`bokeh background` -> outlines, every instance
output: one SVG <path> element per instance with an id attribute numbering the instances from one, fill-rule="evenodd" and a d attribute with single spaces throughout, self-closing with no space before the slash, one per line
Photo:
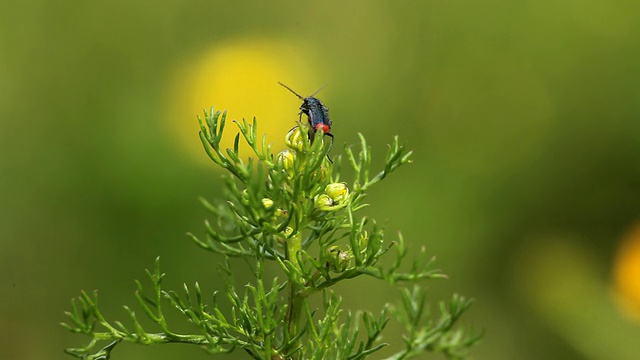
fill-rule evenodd
<path id="1" fill-rule="evenodd" d="M 434 303 L 457 292 L 477 299 L 464 321 L 486 332 L 483 342 L 471 352 L 476 359 L 640 359 L 640 224 L 640 3 L 625 0 L 351 1 L 73 1 L 26 0 L 0 3 L 0 359 L 71 359 L 61 350 L 82 344 L 87 339 L 67 333 L 58 324 L 78 291 L 99 289 L 106 315 L 124 320 L 121 304 L 133 304 L 134 278 L 141 278 L 159 254 L 169 288 L 199 280 L 206 289 L 218 286 L 214 256 L 202 252 L 185 237 L 185 232 L 202 233 L 202 222 L 208 215 L 197 201 L 198 195 L 211 199 L 221 196 L 220 172 L 204 156 L 197 138 L 196 115 L 210 106 L 229 110 L 230 118 L 257 117 L 273 145 L 281 148 L 284 132 L 294 125 L 300 101 L 275 83 L 281 80 L 305 96 L 327 83 L 318 95 L 331 110 L 338 154 L 362 132 L 373 146 L 375 164 L 380 166 L 388 142 L 397 134 L 415 153 L 414 164 L 400 170 L 370 193 L 368 214 L 385 222 L 390 236 L 400 229 L 413 248 L 424 245 L 451 279 L 428 284 Z M 207 359 L 202 349 L 181 345 L 147 347 L 121 344 L 113 354 L 116 359 Z M 397 293 L 366 279 L 338 289 L 348 306 L 375 309 L 385 302 L 397 300 Z M 247 359 L 238 351 L 228 359 Z"/>

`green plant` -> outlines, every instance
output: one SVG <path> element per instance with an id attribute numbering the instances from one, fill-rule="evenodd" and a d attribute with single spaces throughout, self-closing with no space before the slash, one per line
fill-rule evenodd
<path id="1" fill-rule="evenodd" d="M 426 351 L 440 352 L 452 358 L 463 357 L 468 349 L 479 337 L 465 330 L 455 329 L 454 325 L 471 302 L 457 294 L 447 303 L 441 303 L 439 315 L 431 319 L 424 292 L 418 284 L 420 280 L 446 277 L 437 270 L 430 269 L 431 261 L 423 250 L 417 254 L 406 272 L 401 270 L 408 253 L 401 236 L 394 242 L 385 242 L 382 228 L 372 219 L 356 216 L 357 212 L 368 205 L 363 202 L 367 190 L 402 165 L 410 162 L 411 154 L 395 138 L 387 153 L 384 170 L 372 175 L 370 171 L 370 150 L 361 134 L 359 151 L 355 153 L 349 146 L 344 149 L 346 162 L 355 174 L 349 186 L 340 179 L 342 159 L 337 155 L 333 164 L 327 157 L 331 145 L 325 143 L 320 130 L 310 142 L 308 125 L 300 123 L 286 135 L 287 149 L 274 156 L 264 137 L 259 141 L 256 122 L 236 122 L 240 132 L 235 138 L 233 149 L 220 149 L 227 114 L 212 110 L 201 121 L 200 138 L 210 159 L 229 172 L 225 180 L 227 201 L 216 205 L 203 200 L 204 205 L 215 215 L 215 223 L 206 222 L 206 238 L 189 235 L 198 246 L 221 256 L 219 271 L 225 283 L 224 291 L 205 297 L 198 283 L 184 287 L 181 293 L 163 290 L 158 259 L 148 275 L 152 285 L 151 295 L 146 295 L 141 283 L 137 281 L 136 299 L 146 316 L 157 324 L 157 333 L 144 330 L 133 309 L 125 306 L 131 325 L 107 321 L 99 310 L 97 295 L 84 292 L 72 304 L 72 310 L 66 313 L 71 323 L 62 325 L 72 332 L 87 334 L 91 340 L 85 347 L 66 349 L 67 353 L 82 359 L 108 359 L 114 347 L 121 341 L 143 344 L 168 343 L 197 344 L 212 354 L 227 353 L 239 348 L 255 359 L 363 359 L 382 348 L 381 334 L 392 315 L 406 331 L 404 338 L 405 348 L 388 359 L 406 359 Z M 400 289 L 402 302 L 400 307 L 386 306 L 376 315 L 368 312 L 343 310 L 341 299 L 331 288 L 336 283 L 366 274 Z M 245 258 L 256 281 L 239 290 L 234 284 L 230 258 Z M 165 315 L 167 308 L 178 310 L 193 326 L 193 334 L 179 334 L 169 328 Z M 244 162 L 238 152 L 240 133 L 256 156 Z M 316 294 L 322 297 L 321 309 L 313 309 L 308 300 Z M 392 250 L 396 255 L 386 266 L 379 260 Z M 223 313 L 218 305 L 222 299 L 230 304 L 231 312 Z M 282 272 L 281 278 L 265 275 L 267 267 Z"/>

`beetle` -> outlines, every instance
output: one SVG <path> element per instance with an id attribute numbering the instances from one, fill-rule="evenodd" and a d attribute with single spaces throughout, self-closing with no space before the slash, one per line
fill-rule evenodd
<path id="1" fill-rule="evenodd" d="M 318 98 L 314 97 L 324 86 L 319 89 L 307 97 L 302 96 L 286 85 L 278 81 L 279 84 L 287 89 L 303 101 L 302 105 L 300 106 L 301 114 L 305 114 L 308 118 L 309 123 L 311 126 L 311 130 L 309 136 L 311 140 L 313 140 L 317 131 L 322 131 L 324 135 L 331 137 L 331 146 L 333 145 L 334 139 L 334 135 L 330 133 L 332 122 L 329 116 L 329 111 L 327 107 L 323 105 L 321 101 Z"/>

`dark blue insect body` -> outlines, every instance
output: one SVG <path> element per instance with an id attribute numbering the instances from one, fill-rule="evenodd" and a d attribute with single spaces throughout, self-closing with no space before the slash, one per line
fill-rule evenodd
<path id="1" fill-rule="evenodd" d="M 330 133 L 332 122 L 329 116 L 329 111 L 327 107 L 323 105 L 321 101 L 314 97 L 315 94 L 322 89 L 322 88 L 307 97 L 302 97 L 286 85 L 279 82 L 279 84 L 286 88 L 303 101 L 303 102 L 300 108 L 301 114 L 305 114 L 308 118 L 311 128 L 309 136 L 311 140 L 313 140 L 316 132 L 321 131 L 327 136 L 331 137 L 331 142 L 333 145 L 334 136 Z"/>

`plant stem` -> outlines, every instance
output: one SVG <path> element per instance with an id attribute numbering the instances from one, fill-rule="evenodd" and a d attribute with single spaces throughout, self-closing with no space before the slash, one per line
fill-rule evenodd
<path id="1" fill-rule="evenodd" d="M 287 325 L 290 336 L 294 336 L 298 333 L 299 329 L 300 316 L 304 297 L 300 294 L 301 280 L 296 273 L 292 272 L 289 278 L 289 284 L 290 292 L 288 304 Z M 287 249 L 286 258 L 297 268 L 301 267 L 299 266 L 297 254 L 301 249 L 302 245 L 302 238 L 300 233 L 298 233 L 287 239 Z M 292 344 L 291 348 L 296 348 L 298 344 Z"/>
<path id="2" fill-rule="evenodd" d="M 144 333 L 145 343 L 181 343 L 203 345 L 209 344 L 209 340 L 205 336 L 197 335 L 169 335 L 165 333 Z M 136 336 L 124 336 L 122 337 L 116 336 L 112 333 L 108 332 L 97 332 L 92 334 L 93 338 L 98 341 L 104 341 L 121 340 L 129 342 L 141 342 L 140 338 Z"/>

